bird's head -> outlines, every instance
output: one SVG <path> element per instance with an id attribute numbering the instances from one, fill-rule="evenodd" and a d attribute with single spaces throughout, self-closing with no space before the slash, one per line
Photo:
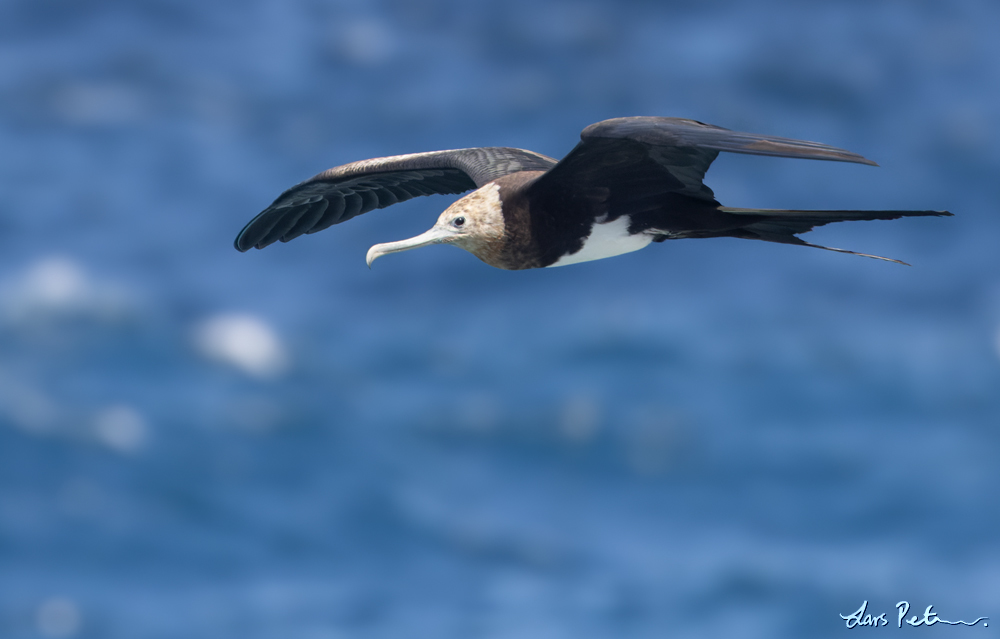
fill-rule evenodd
<path id="1" fill-rule="evenodd" d="M 499 186 L 495 183 L 489 183 L 455 202 L 442 213 L 433 227 L 420 235 L 405 240 L 373 245 L 367 253 L 367 262 L 370 268 L 376 258 L 391 253 L 400 252 L 433 244 L 446 243 L 453 244 L 470 252 L 486 261 L 486 256 L 497 250 L 504 234 L 504 225 L 501 201 L 499 195 Z"/>

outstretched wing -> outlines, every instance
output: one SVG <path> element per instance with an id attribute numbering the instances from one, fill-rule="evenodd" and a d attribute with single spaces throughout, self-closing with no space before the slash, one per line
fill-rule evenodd
<path id="1" fill-rule="evenodd" d="M 246 251 L 253 247 L 260 249 L 278 240 L 286 242 L 300 235 L 316 232 L 377 208 L 382 208 L 419 196 L 435 194 L 457 194 L 479 187 L 503 175 L 528 170 L 546 170 L 557 164 L 554 159 L 526 150 L 502 147 L 481 147 L 403 155 L 359 161 L 327 170 L 285 191 L 267 208 L 249 222 L 234 240 L 237 250 Z"/>
<path id="2" fill-rule="evenodd" d="M 588 126 L 581 134 L 581 142 L 555 166 L 528 187 L 534 206 L 543 211 L 557 211 L 558 215 L 538 215 L 533 218 L 533 233 L 542 245 L 551 248 L 553 258 L 579 250 L 595 222 L 607 222 L 629 215 L 629 232 L 634 234 L 649 229 L 663 230 L 665 236 L 675 233 L 703 237 L 716 236 L 744 224 L 744 220 L 720 213 L 713 193 L 702 181 L 709 166 L 720 151 L 875 164 L 859 155 L 818 143 L 737 132 L 687 119 L 656 117 L 613 118 Z"/>
<path id="3" fill-rule="evenodd" d="M 538 182 L 539 189 L 560 183 L 595 184 L 594 178 L 602 175 L 609 176 L 602 181 L 615 180 L 621 187 L 648 189 L 650 197 L 657 192 L 671 192 L 714 202 L 714 193 L 701 182 L 709 166 L 721 150 L 738 153 L 862 163 L 871 165 L 875 163 L 857 154 L 824 144 L 779 137 L 738 132 L 688 119 L 660 117 L 630 117 L 610 119 L 590 125 L 581 132 L 581 142 L 551 171 Z"/>

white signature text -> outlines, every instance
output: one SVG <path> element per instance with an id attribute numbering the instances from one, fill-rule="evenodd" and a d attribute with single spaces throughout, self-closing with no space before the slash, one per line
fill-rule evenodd
<path id="1" fill-rule="evenodd" d="M 901 601 L 896 604 L 897 612 L 897 627 L 902 628 L 904 623 L 912 627 L 925 626 L 932 626 L 939 623 L 950 625 L 958 625 L 975 626 L 982 621 L 984 627 L 988 627 L 988 617 L 980 617 L 971 622 L 962 620 L 952 621 L 941 618 L 933 610 L 933 605 L 928 605 L 921 616 L 914 615 L 909 618 L 905 618 L 910 609 L 910 604 L 906 601 Z M 885 613 L 874 615 L 867 612 L 868 602 L 866 599 L 859 609 L 848 615 L 841 614 L 840 617 L 846 621 L 847 628 L 851 629 L 859 626 L 880 627 L 889 625 Z"/>

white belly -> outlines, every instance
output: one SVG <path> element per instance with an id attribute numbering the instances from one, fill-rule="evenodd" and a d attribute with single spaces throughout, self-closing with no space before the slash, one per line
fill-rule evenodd
<path id="1" fill-rule="evenodd" d="M 632 235 L 628 233 L 630 218 L 625 215 L 612 221 L 600 224 L 595 223 L 592 228 L 581 249 L 575 253 L 563 256 L 549 267 L 554 267 L 601 259 L 635 251 L 645 247 L 652 241 L 653 236 L 643 233 Z"/>

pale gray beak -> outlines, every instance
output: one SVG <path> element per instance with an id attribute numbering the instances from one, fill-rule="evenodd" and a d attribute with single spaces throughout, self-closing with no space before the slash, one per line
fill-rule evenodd
<path id="1" fill-rule="evenodd" d="M 452 230 L 446 227 L 433 226 L 430 230 L 415 237 L 399 241 L 374 245 L 369 250 L 366 257 L 367 263 L 370 269 L 375 259 L 386 254 L 405 251 L 433 244 L 453 241 L 458 238 L 457 234 Z"/>

